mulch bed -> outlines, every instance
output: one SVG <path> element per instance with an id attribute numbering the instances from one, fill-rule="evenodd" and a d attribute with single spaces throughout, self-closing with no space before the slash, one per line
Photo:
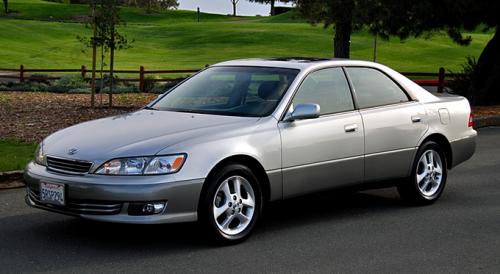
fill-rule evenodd
<path id="1" fill-rule="evenodd" d="M 0 138 L 14 138 L 22 141 L 31 142 L 39 142 L 45 137 L 58 130 L 81 122 L 130 112 L 140 108 L 156 98 L 157 94 L 117 94 L 113 96 L 114 104 L 114 108 L 90 109 L 90 95 L 86 94 L 64 94 L 33 92 L 0 92 Z M 477 117 L 500 116 L 500 106 L 480 106 L 473 108 L 474 116 Z M 103 105 L 107 105 L 107 95 L 103 95 Z M 100 96 L 96 95 L 96 104 L 99 105 L 100 100 Z"/>
<path id="2" fill-rule="evenodd" d="M 152 94 L 117 94 L 113 96 L 114 108 L 91 109 L 90 104 L 90 94 L 64 94 L 33 92 L 0 92 L 0 138 L 12 138 L 27 142 L 39 142 L 45 137 L 58 130 L 78 123 L 99 118 L 121 114 L 133 111 L 142 107 L 154 99 L 158 95 Z M 107 104 L 108 95 L 103 95 L 103 105 Z M 96 104 L 99 105 L 100 101 L 100 96 L 96 95 Z"/>

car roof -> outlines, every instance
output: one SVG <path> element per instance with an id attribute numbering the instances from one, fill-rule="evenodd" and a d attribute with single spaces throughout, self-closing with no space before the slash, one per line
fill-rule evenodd
<path id="1" fill-rule="evenodd" d="M 245 66 L 268 67 L 289 68 L 302 70 L 318 66 L 333 65 L 353 65 L 372 66 L 373 64 L 372 62 L 352 60 L 347 59 L 335 58 L 331 59 L 325 58 L 301 57 L 279 57 L 275 58 L 266 58 L 244 59 L 234 60 L 218 63 L 213 66 Z"/>

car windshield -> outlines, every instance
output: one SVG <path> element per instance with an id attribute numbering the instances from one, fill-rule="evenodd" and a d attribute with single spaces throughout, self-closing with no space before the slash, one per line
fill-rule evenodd
<path id="1" fill-rule="evenodd" d="M 298 74 L 299 70 L 293 69 L 257 67 L 211 67 L 197 74 L 171 90 L 151 107 L 160 110 L 240 116 L 251 117 L 259 117 L 266 116 L 272 113 L 288 88 Z"/>

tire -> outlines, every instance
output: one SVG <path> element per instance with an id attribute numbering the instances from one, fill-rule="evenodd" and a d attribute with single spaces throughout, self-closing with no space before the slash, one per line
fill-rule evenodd
<path id="1" fill-rule="evenodd" d="M 447 164 L 445 155 L 443 150 L 436 142 L 428 141 L 421 146 L 418 151 L 412 166 L 412 171 L 410 177 L 396 187 L 402 199 L 412 205 L 426 205 L 431 204 L 438 200 L 444 190 L 447 177 Z"/>
<path id="2" fill-rule="evenodd" d="M 249 168 L 240 164 L 228 164 L 217 171 L 207 179 L 199 201 L 198 211 L 199 221 L 204 231 L 208 233 L 209 238 L 217 243 L 226 245 L 239 243 L 245 240 L 250 236 L 260 217 L 263 203 L 262 191 L 257 178 Z M 237 188 L 238 184 L 240 190 L 238 194 Z"/>

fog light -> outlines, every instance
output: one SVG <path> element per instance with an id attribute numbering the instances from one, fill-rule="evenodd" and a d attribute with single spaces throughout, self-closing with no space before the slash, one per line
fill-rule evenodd
<path id="1" fill-rule="evenodd" d="M 129 215 L 139 216 L 142 215 L 150 215 L 159 214 L 163 212 L 166 206 L 166 202 L 162 201 L 163 202 L 156 202 L 134 203 L 130 203 L 128 209 Z"/>
<path id="2" fill-rule="evenodd" d="M 144 205 L 142 209 L 142 212 L 148 214 L 157 214 L 162 212 L 164 208 L 165 203 L 147 203 L 149 204 Z"/>

